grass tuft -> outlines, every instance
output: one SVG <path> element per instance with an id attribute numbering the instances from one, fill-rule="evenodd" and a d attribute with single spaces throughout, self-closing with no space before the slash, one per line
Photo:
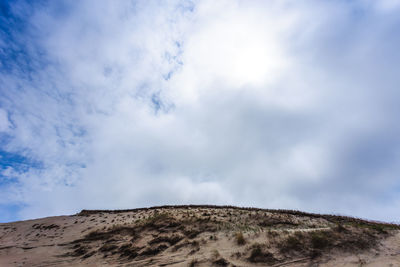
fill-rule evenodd
<path id="1" fill-rule="evenodd" d="M 243 245 L 247 242 L 246 241 L 244 237 L 242 232 L 238 232 L 235 234 L 235 238 L 237 245 Z"/>

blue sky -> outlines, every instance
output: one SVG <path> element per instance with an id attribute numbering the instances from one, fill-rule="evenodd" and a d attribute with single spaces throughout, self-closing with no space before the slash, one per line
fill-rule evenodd
<path id="1" fill-rule="evenodd" d="M 168 204 L 225 204 L 266 208 L 300 209 L 305 211 L 351 215 L 376 220 L 400 222 L 400 128 L 399 124 L 400 74 L 400 0 L 266 1 L 98 1 L 16 1 L 1 1 L 0 8 L 0 222 L 74 213 L 82 209 L 116 209 Z"/>

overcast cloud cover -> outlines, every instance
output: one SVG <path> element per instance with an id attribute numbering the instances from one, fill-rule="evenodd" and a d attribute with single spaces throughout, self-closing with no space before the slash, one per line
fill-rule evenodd
<path id="1" fill-rule="evenodd" d="M 268 208 L 285 208 L 316 212 L 342 214 L 387 221 L 400 221 L 400 0 L 346 0 L 194 1 L 89 1 L 1 1 L 0 10 L 0 221 L 6 221 L 74 213 L 82 209 L 117 209 L 169 204 L 227 204 Z"/>

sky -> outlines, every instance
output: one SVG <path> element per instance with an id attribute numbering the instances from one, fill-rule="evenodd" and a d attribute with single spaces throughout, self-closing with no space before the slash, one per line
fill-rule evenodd
<path id="1" fill-rule="evenodd" d="M 400 223 L 400 0 L 298 0 L 144 1 L 85 0 L 79 1 L 14 1 L 0 1 L 0 222 L 76 213 L 83 209 L 119 209 L 178 204 L 208 204 L 287 209 L 354 216 L 374 220 Z"/>

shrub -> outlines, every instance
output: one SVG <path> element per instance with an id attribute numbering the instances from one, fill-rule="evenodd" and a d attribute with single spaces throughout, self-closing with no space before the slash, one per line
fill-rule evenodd
<path id="1" fill-rule="evenodd" d="M 281 244 L 280 248 L 282 252 L 299 251 L 303 250 L 303 246 L 302 242 L 296 237 L 294 236 L 290 236 L 284 240 Z"/>
<path id="2" fill-rule="evenodd" d="M 227 266 L 229 264 L 224 258 L 220 258 L 216 260 L 213 262 L 213 263 L 218 266 Z"/>
<path id="3" fill-rule="evenodd" d="M 262 249 L 260 245 L 258 244 L 254 244 L 256 245 L 253 245 L 250 255 L 249 260 L 252 262 L 257 262 L 257 260 L 261 255 L 262 257 Z"/>
<path id="4" fill-rule="evenodd" d="M 215 260 L 216 259 L 220 257 L 220 254 L 218 250 L 216 249 L 215 248 L 212 252 L 212 256 Z"/>
<path id="5" fill-rule="evenodd" d="M 252 246 L 252 251 L 251 249 L 250 255 L 248 259 L 251 262 L 255 263 L 259 262 L 268 263 L 273 263 L 277 260 L 273 257 L 273 254 L 267 251 L 263 251 L 262 246 L 259 244 L 257 243 Z"/>
<path id="6" fill-rule="evenodd" d="M 336 231 L 340 233 L 345 232 L 348 230 L 341 224 L 339 223 L 338 222 L 335 228 Z"/>
<path id="7" fill-rule="evenodd" d="M 329 240 L 327 236 L 326 235 L 314 233 L 313 235 L 312 233 L 311 240 L 312 248 L 315 249 L 321 250 L 325 248 L 329 245 Z"/>
<path id="8" fill-rule="evenodd" d="M 247 242 L 246 241 L 242 233 L 243 232 L 238 232 L 237 234 L 236 232 L 235 239 L 237 244 L 239 245 L 243 245 Z"/>
<path id="9" fill-rule="evenodd" d="M 189 267 L 196 267 L 194 266 L 198 263 L 197 259 L 192 259 L 189 264 Z"/>
<path id="10" fill-rule="evenodd" d="M 370 228 L 376 231 L 380 234 L 386 234 L 388 233 L 382 225 L 373 224 L 375 225 L 371 225 Z"/>

